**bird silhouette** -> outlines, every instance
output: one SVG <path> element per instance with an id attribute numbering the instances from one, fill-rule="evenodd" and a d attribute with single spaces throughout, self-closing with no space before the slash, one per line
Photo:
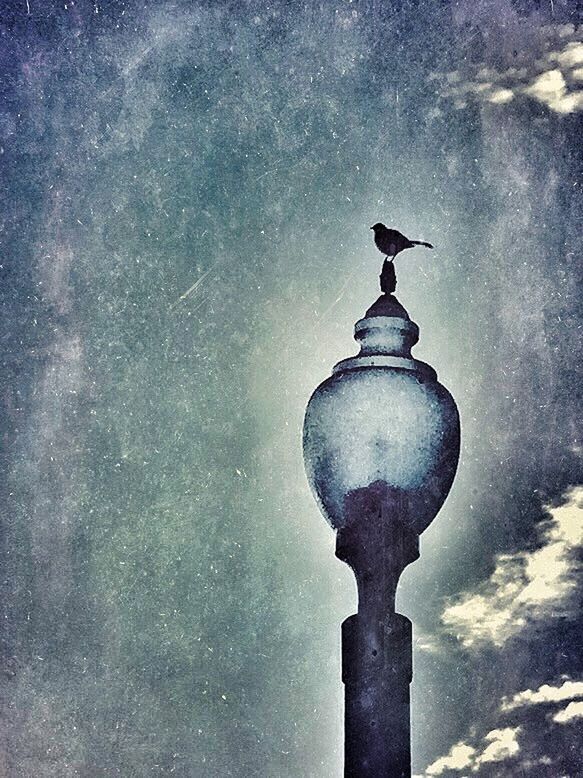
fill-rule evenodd
<path id="1" fill-rule="evenodd" d="M 390 229 L 381 223 L 376 223 L 371 228 L 374 232 L 374 242 L 378 249 L 384 254 L 386 258 L 391 257 L 391 263 L 397 254 L 406 249 L 419 245 L 432 249 L 432 244 L 422 241 L 414 241 L 410 240 L 397 230 Z"/>

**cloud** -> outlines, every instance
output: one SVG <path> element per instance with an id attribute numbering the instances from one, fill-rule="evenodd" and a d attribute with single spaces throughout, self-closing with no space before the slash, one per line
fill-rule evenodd
<path id="1" fill-rule="evenodd" d="M 550 52 L 548 56 L 548 60 L 558 62 L 562 67 L 571 68 L 583 64 L 583 43 L 579 41 L 570 41 L 561 52 Z"/>
<path id="2" fill-rule="evenodd" d="M 566 700 L 572 700 L 576 698 L 583 697 L 583 681 L 577 681 L 567 680 L 560 686 L 552 686 L 545 684 L 540 687 L 536 690 L 526 690 L 516 694 L 511 699 L 505 698 L 502 702 L 501 711 L 510 711 L 523 706 L 549 703 L 562 702 Z"/>
<path id="3" fill-rule="evenodd" d="M 450 771 L 458 772 L 469 769 L 477 774 L 484 765 L 508 760 L 517 756 L 521 750 L 516 736 L 522 731 L 520 727 L 506 727 L 489 731 L 482 739 L 481 745 L 476 748 L 464 742 L 459 742 L 453 746 L 448 755 L 440 758 L 431 764 L 425 771 L 425 776 L 438 776 Z"/>
<path id="4" fill-rule="evenodd" d="M 569 701 L 568 705 L 553 715 L 552 720 L 557 723 L 564 724 L 583 717 L 583 698 L 583 685 L 583 681 L 566 680 L 561 686 L 552 686 L 545 684 L 535 691 L 529 689 L 516 694 L 510 699 L 503 699 L 500 710 L 506 712 L 535 705 L 552 704 Z"/>
<path id="5" fill-rule="evenodd" d="M 574 719 L 583 718 L 583 700 L 578 702 L 572 702 L 563 710 L 553 716 L 553 721 L 563 724 L 573 721 Z"/>
<path id="6" fill-rule="evenodd" d="M 511 89 L 505 88 L 492 88 L 490 92 L 487 97 L 490 102 L 498 104 L 503 104 L 508 102 L 513 99 L 514 95 Z"/>
<path id="7" fill-rule="evenodd" d="M 579 606 L 578 593 L 581 587 L 582 569 L 575 552 L 583 547 L 583 486 L 572 488 L 565 496 L 566 502 L 561 507 L 547 508 L 550 518 L 538 525 L 539 548 L 510 554 L 497 554 L 494 570 L 489 579 L 478 585 L 474 590 L 463 593 L 450 601 L 441 618 L 444 628 L 456 637 L 466 649 L 476 649 L 488 644 L 499 648 L 531 624 L 560 616 L 576 618 Z"/>
<path id="8" fill-rule="evenodd" d="M 559 505 L 545 506 L 546 518 L 535 527 L 536 545 L 513 554 L 500 554 L 495 557 L 493 572 L 487 579 L 448 602 L 441 619 L 447 632 L 456 636 L 463 647 L 479 658 L 481 649 L 501 649 L 514 637 L 538 624 L 552 624 L 558 617 L 572 620 L 573 626 L 580 615 L 581 591 L 583 587 L 583 567 L 580 560 L 583 547 L 583 485 L 566 490 Z M 496 776 L 508 778 L 519 773 L 547 776 L 581 775 L 581 758 L 576 745 L 579 727 L 583 718 L 583 678 L 564 675 L 532 688 L 515 687 L 516 691 L 502 698 L 497 708 L 488 707 L 487 719 L 473 721 L 469 736 L 456 742 L 445 756 L 441 756 L 426 768 L 423 778 L 438 776 Z M 418 646 L 432 649 L 438 636 L 424 635 Z"/>
<path id="9" fill-rule="evenodd" d="M 472 771 L 477 771 L 483 765 L 487 763 L 498 762 L 514 757 L 519 753 L 520 749 L 517 739 L 517 735 L 520 731 L 520 727 L 513 728 L 509 727 L 501 729 L 497 729 L 490 732 L 485 736 L 484 740 L 487 744 L 482 753 L 476 757 L 472 766 Z"/>
<path id="10" fill-rule="evenodd" d="M 572 113 L 577 110 L 583 109 L 583 91 L 575 90 L 568 91 L 566 81 L 560 69 L 555 69 L 544 72 L 535 79 L 531 85 L 523 89 L 524 94 L 532 96 L 556 112 L 562 114 Z"/>
<path id="11" fill-rule="evenodd" d="M 482 65 L 463 71 L 457 70 L 446 73 L 433 73 L 430 78 L 441 83 L 440 96 L 444 99 L 451 99 L 455 108 L 462 109 L 472 100 L 501 105 L 509 103 L 521 95 L 536 100 L 557 114 L 564 115 L 583 110 L 583 90 L 580 83 L 583 76 L 583 43 L 574 37 L 578 34 L 572 26 L 564 25 L 559 27 L 548 26 L 542 33 L 547 37 L 538 43 L 542 50 L 538 59 L 531 55 L 525 66 L 517 67 L 513 64 L 503 69 Z"/>
<path id="12" fill-rule="evenodd" d="M 495 720 L 498 726 L 476 741 L 475 735 L 470 742 L 460 741 L 453 746 L 447 755 L 435 760 L 419 778 L 428 778 L 454 773 L 469 773 L 491 775 L 490 765 L 496 763 L 499 776 L 515 775 L 518 765 L 525 770 L 531 770 L 537 767 L 557 766 L 557 775 L 565 774 L 543 750 L 554 742 L 554 750 L 563 750 L 568 766 L 570 757 L 569 740 L 561 740 L 562 727 L 556 728 L 553 724 L 565 725 L 583 719 L 583 693 L 583 680 L 567 679 L 561 685 L 553 686 L 546 683 L 535 690 L 528 689 L 504 698 L 495 713 Z M 542 706 L 555 706 L 568 701 L 569 705 L 556 712 L 547 712 Z M 533 715 L 532 707 L 539 708 L 539 715 Z"/>
<path id="13" fill-rule="evenodd" d="M 448 755 L 440 758 L 430 765 L 426 771 L 426 775 L 431 776 L 437 776 L 442 774 L 447 770 L 462 770 L 470 766 L 476 753 L 476 749 L 463 742 L 459 742 L 452 747 Z"/>

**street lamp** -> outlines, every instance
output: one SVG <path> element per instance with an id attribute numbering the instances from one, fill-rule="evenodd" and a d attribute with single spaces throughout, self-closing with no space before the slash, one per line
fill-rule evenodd
<path id="1" fill-rule="evenodd" d="M 393 293 L 396 283 L 393 263 L 385 262 L 381 279 L 382 294 L 355 326 L 355 338 L 360 344 L 360 353 L 336 364 L 331 375 L 314 392 L 308 404 L 304 424 L 304 460 L 310 485 L 322 512 L 337 534 L 336 555 L 353 569 L 358 587 L 358 611 L 342 624 L 342 676 L 345 687 L 345 778 L 406 778 L 411 775 L 409 688 L 412 677 L 412 632 L 410 620 L 395 611 L 395 592 L 402 570 L 419 556 L 419 537 L 439 511 L 452 485 L 459 456 L 460 432 L 457 406 L 448 391 L 438 383 L 434 369 L 410 356 L 420 331 Z"/>

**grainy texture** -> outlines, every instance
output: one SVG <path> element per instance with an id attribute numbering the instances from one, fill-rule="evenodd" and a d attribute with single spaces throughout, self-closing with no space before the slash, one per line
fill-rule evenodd
<path id="1" fill-rule="evenodd" d="M 435 247 L 398 256 L 399 297 L 422 332 L 414 355 L 433 364 L 461 408 L 462 462 L 451 495 L 422 541 L 422 558 L 404 573 L 398 605 L 414 623 L 413 760 L 418 775 L 581 775 L 581 567 L 581 493 L 568 490 L 583 483 L 579 430 L 581 379 L 580 151 L 583 65 L 577 2 L 478 0 L 451 2 L 122 2 L 118 0 L 4 0 L 0 3 L 1 373 L 1 643 L 0 774 L 19 776 L 333 776 L 341 775 L 342 738 L 339 624 L 356 606 L 350 571 L 333 556 L 334 539 L 311 498 L 301 463 L 301 426 L 306 399 L 336 361 L 355 351 L 350 329 L 376 297 L 380 259 L 368 228 L 379 220 Z"/>

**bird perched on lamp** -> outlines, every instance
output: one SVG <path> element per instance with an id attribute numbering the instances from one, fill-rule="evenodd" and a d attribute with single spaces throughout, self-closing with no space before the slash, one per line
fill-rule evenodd
<path id="1" fill-rule="evenodd" d="M 397 254 L 406 249 L 419 245 L 432 249 L 432 244 L 424 241 L 415 241 L 410 240 L 397 230 L 390 229 L 381 223 L 376 223 L 371 228 L 374 232 L 374 241 L 376 246 L 387 258 L 392 257 L 389 261 L 393 261 Z"/>

